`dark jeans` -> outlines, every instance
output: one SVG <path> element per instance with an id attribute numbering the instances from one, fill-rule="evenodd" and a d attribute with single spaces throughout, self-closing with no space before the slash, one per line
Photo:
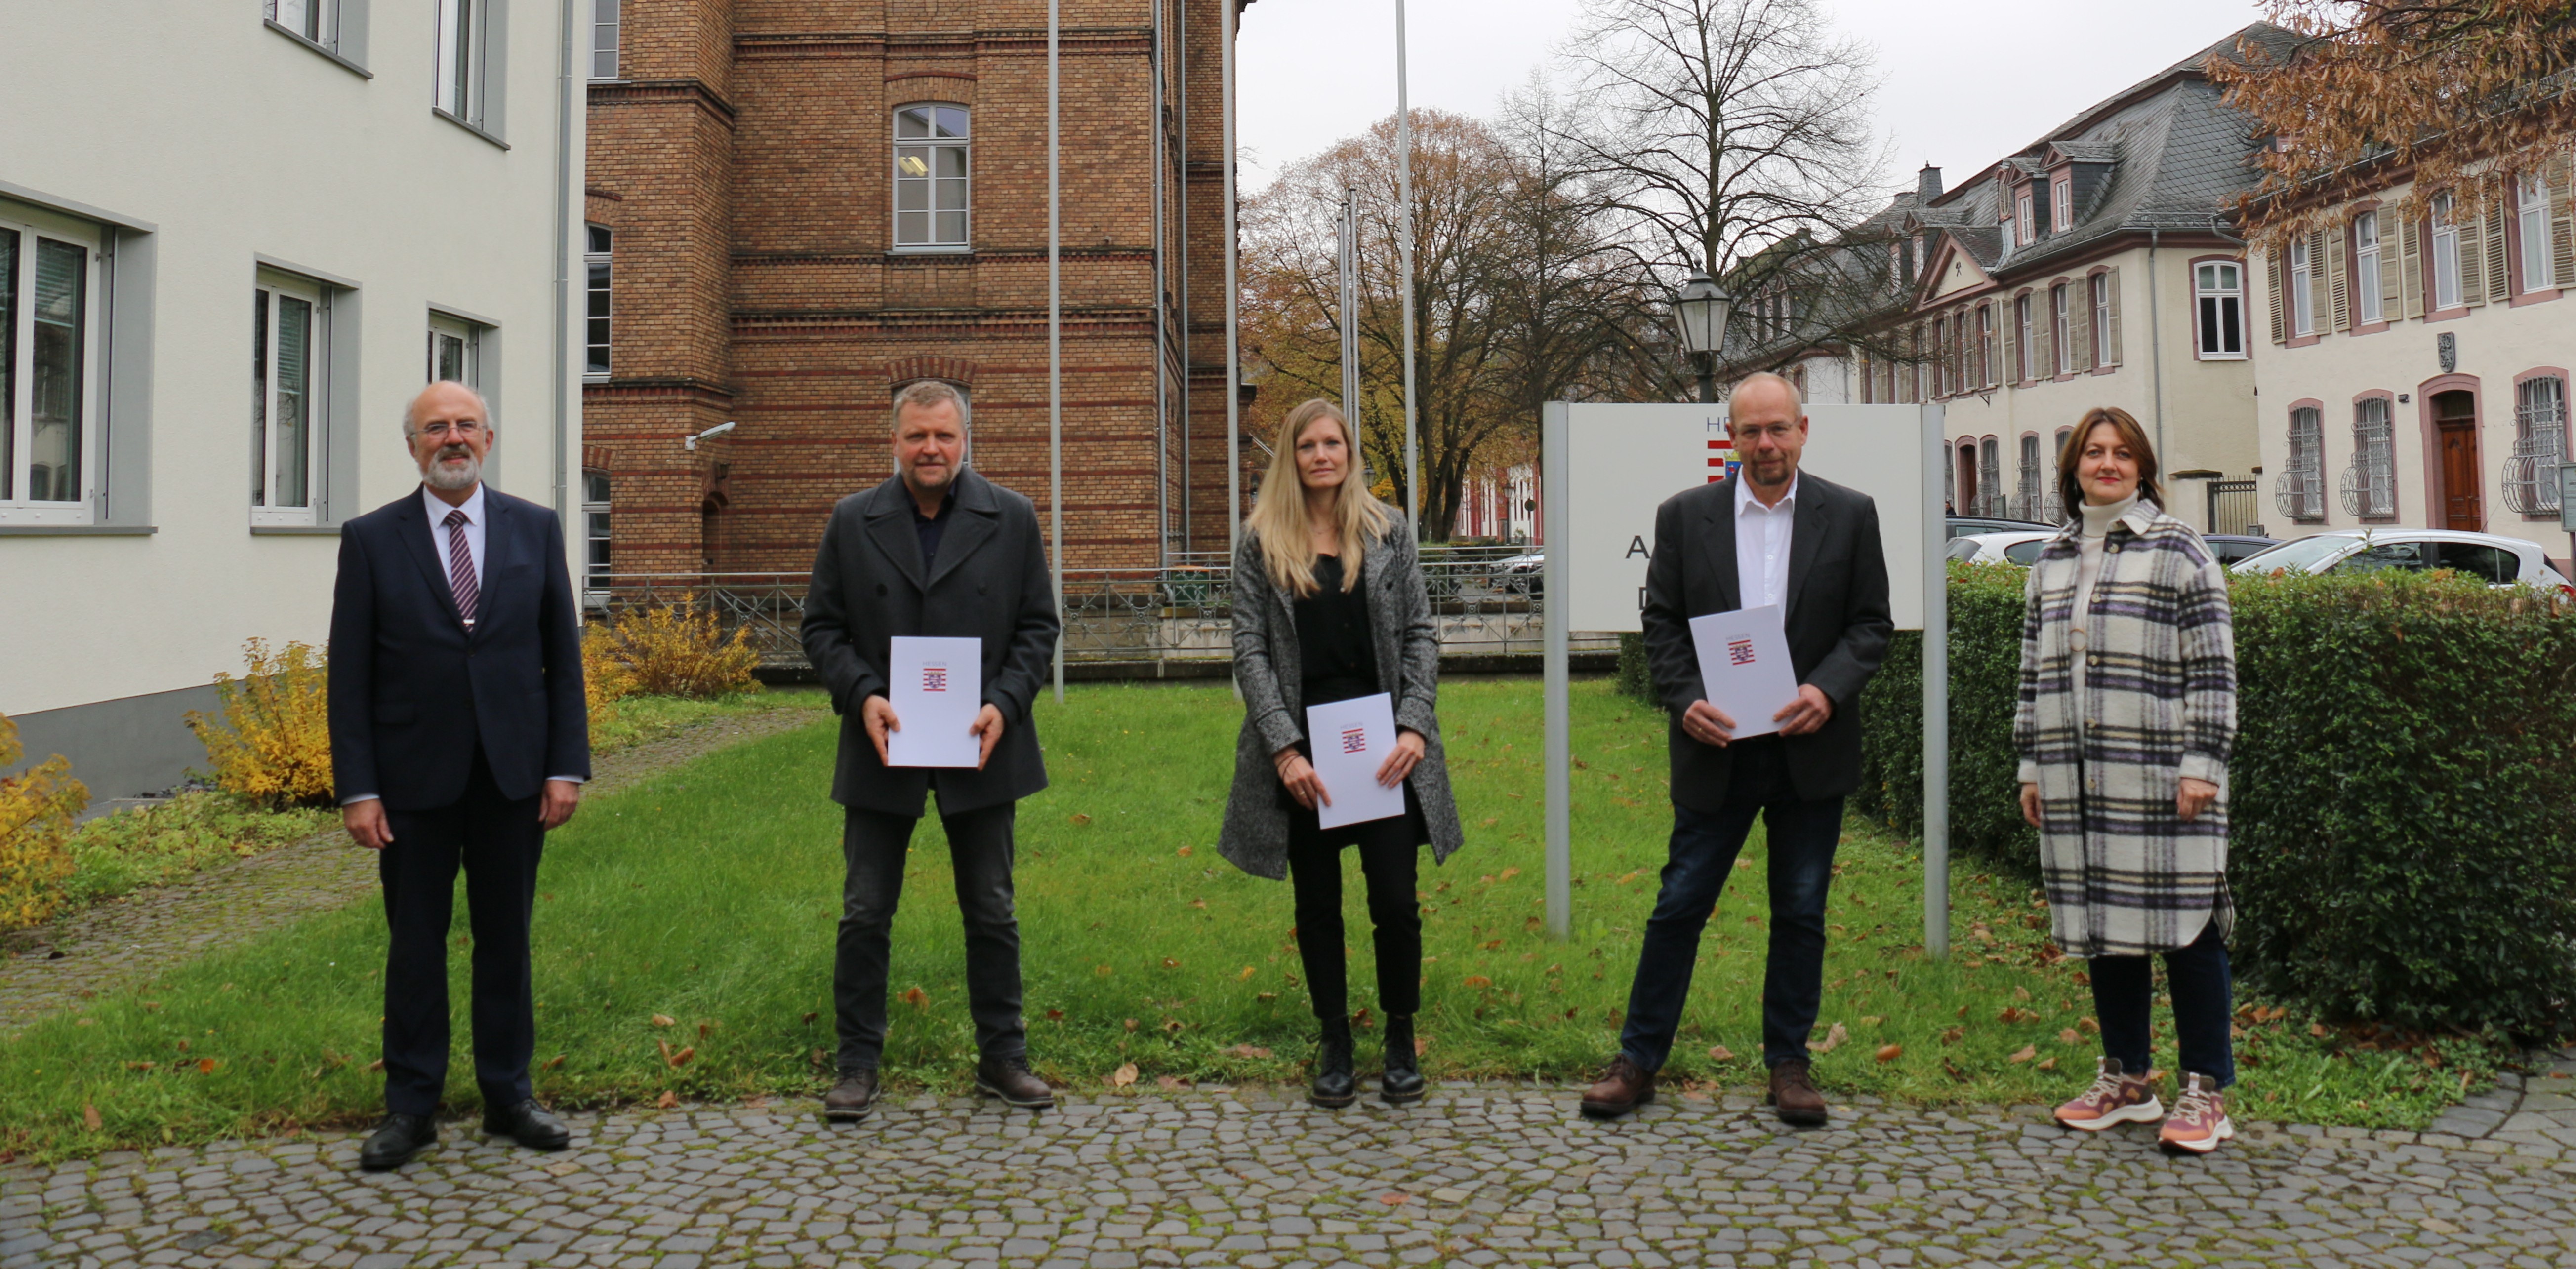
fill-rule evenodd
<path id="1" fill-rule="evenodd" d="M 2222 1089 L 2233 1084 L 2235 1076 L 2232 1046 L 2232 980 L 2228 949 L 2212 921 L 2188 946 L 2163 953 L 2183 1071 L 2200 1073 Z M 2091 957 L 2088 966 L 2105 1055 L 2119 1061 L 2126 1072 L 2143 1077 L 2152 1067 L 2150 1016 L 2154 993 L 2151 957 L 2141 955 Z"/>
<path id="2" fill-rule="evenodd" d="M 472 945 L 470 1014 L 477 1085 L 487 1105 L 514 1104 L 533 1095 L 528 1069 L 535 1042 L 528 934 L 543 841 L 538 796 L 512 801 L 501 793 L 478 747 L 465 793 L 454 804 L 427 811 L 384 810 L 393 840 L 379 853 L 379 869 L 389 927 L 382 1037 L 387 1109 L 392 1113 L 431 1116 L 439 1104 L 449 1061 L 448 938 L 458 870 L 464 869 Z"/>
<path id="3" fill-rule="evenodd" d="M 1346 845 L 1358 847 L 1374 936 L 1379 1006 L 1386 1014 L 1409 1015 L 1418 1012 L 1420 999 L 1421 927 L 1416 888 L 1419 834 L 1418 815 L 1408 791 L 1408 815 L 1320 830 L 1316 812 L 1301 808 L 1291 811 L 1288 863 L 1292 882 L 1298 947 L 1315 1014 L 1320 1018 L 1345 1017 L 1349 1014 L 1341 852 Z"/>
<path id="4" fill-rule="evenodd" d="M 1007 804 L 940 816 L 950 847 L 956 897 L 963 918 L 969 1007 L 980 1053 L 987 1059 L 1025 1056 L 1026 1047 L 1013 878 L 1015 804 Z M 845 808 L 844 848 L 846 868 L 843 913 L 838 927 L 834 987 L 839 1072 L 874 1070 L 879 1064 L 886 1032 L 886 991 L 890 953 L 890 930 L 901 894 L 907 850 L 919 818 Z"/>
<path id="5" fill-rule="evenodd" d="M 1699 939 L 1758 813 L 1764 821 L 1769 850 L 1770 929 L 1763 1002 L 1763 1052 L 1768 1065 L 1809 1057 L 1805 1045 L 1820 1007 L 1827 893 L 1843 816 L 1843 798 L 1799 801 L 1789 779 L 1783 747 L 1775 737 L 1761 737 L 1735 744 L 1728 790 L 1722 809 L 1712 814 L 1674 805 L 1674 824 L 1656 906 L 1647 923 L 1621 1041 L 1622 1053 L 1648 1073 L 1659 1069 L 1671 1050 L 1690 986 Z"/>

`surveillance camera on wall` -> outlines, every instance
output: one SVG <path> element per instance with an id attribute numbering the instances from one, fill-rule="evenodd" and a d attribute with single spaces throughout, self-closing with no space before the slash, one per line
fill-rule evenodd
<path id="1" fill-rule="evenodd" d="M 729 432 L 737 426 L 737 422 L 729 420 L 697 434 L 684 438 L 684 449 L 694 452 L 697 448 L 699 440 L 717 436 Z"/>

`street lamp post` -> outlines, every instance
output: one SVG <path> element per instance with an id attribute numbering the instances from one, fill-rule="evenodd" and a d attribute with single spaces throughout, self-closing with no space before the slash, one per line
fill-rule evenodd
<path id="1" fill-rule="evenodd" d="M 1692 356 L 1698 382 L 1699 400 L 1704 403 L 1716 402 L 1714 371 L 1733 301 L 1704 271 L 1694 269 L 1676 298 L 1673 306 L 1684 346 Z"/>

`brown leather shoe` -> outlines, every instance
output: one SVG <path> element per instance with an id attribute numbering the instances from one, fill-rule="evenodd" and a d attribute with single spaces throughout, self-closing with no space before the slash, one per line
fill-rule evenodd
<path id="1" fill-rule="evenodd" d="M 1776 1107 L 1781 1122 L 1797 1127 L 1820 1127 L 1828 1123 L 1828 1106 L 1823 1095 L 1812 1082 L 1809 1063 L 1804 1060 L 1790 1060 L 1770 1067 L 1771 1087 L 1769 1099 Z"/>
<path id="2" fill-rule="evenodd" d="M 978 1064 L 975 1080 L 977 1091 L 996 1097 L 1014 1108 L 1044 1108 L 1054 1106 L 1055 1094 L 1048 1084 L 1034 1074 L 1024 1055 L 1004 1058 L 986 1058 Z"/>
<path id="3" fill-rule="evenodd" d="M 1625 1114 L 1654 1099 L 1655 1074 L 1643 1070 L 1624 1054 L 1613 1059 L 1582 1099 L 1581 1110 L 1584 1115 L 1597 1118 L 1613 1118 Z"/>
<path id="4" fill-rule="evenodd" d="M 825 1119 L 834 1122 L 854 1122 L 864 1118 L 872 1109 L 879 1089 L 877 1071 L 870 1069 L 845 1073 L 824 1098 L 823 1108 Z"/>

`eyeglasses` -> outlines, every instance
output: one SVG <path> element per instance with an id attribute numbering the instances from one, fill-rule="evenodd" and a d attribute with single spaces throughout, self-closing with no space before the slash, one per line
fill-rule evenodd
<path id="1" fill-rule="evenodd" d="M 472 438 L 484 430 L 483 425 L 469 419 L 451 424 L 443 422 L 430 423 L 417 428 L 418 433 L 442 441 L 451 435 L 461 440 Z"/>

